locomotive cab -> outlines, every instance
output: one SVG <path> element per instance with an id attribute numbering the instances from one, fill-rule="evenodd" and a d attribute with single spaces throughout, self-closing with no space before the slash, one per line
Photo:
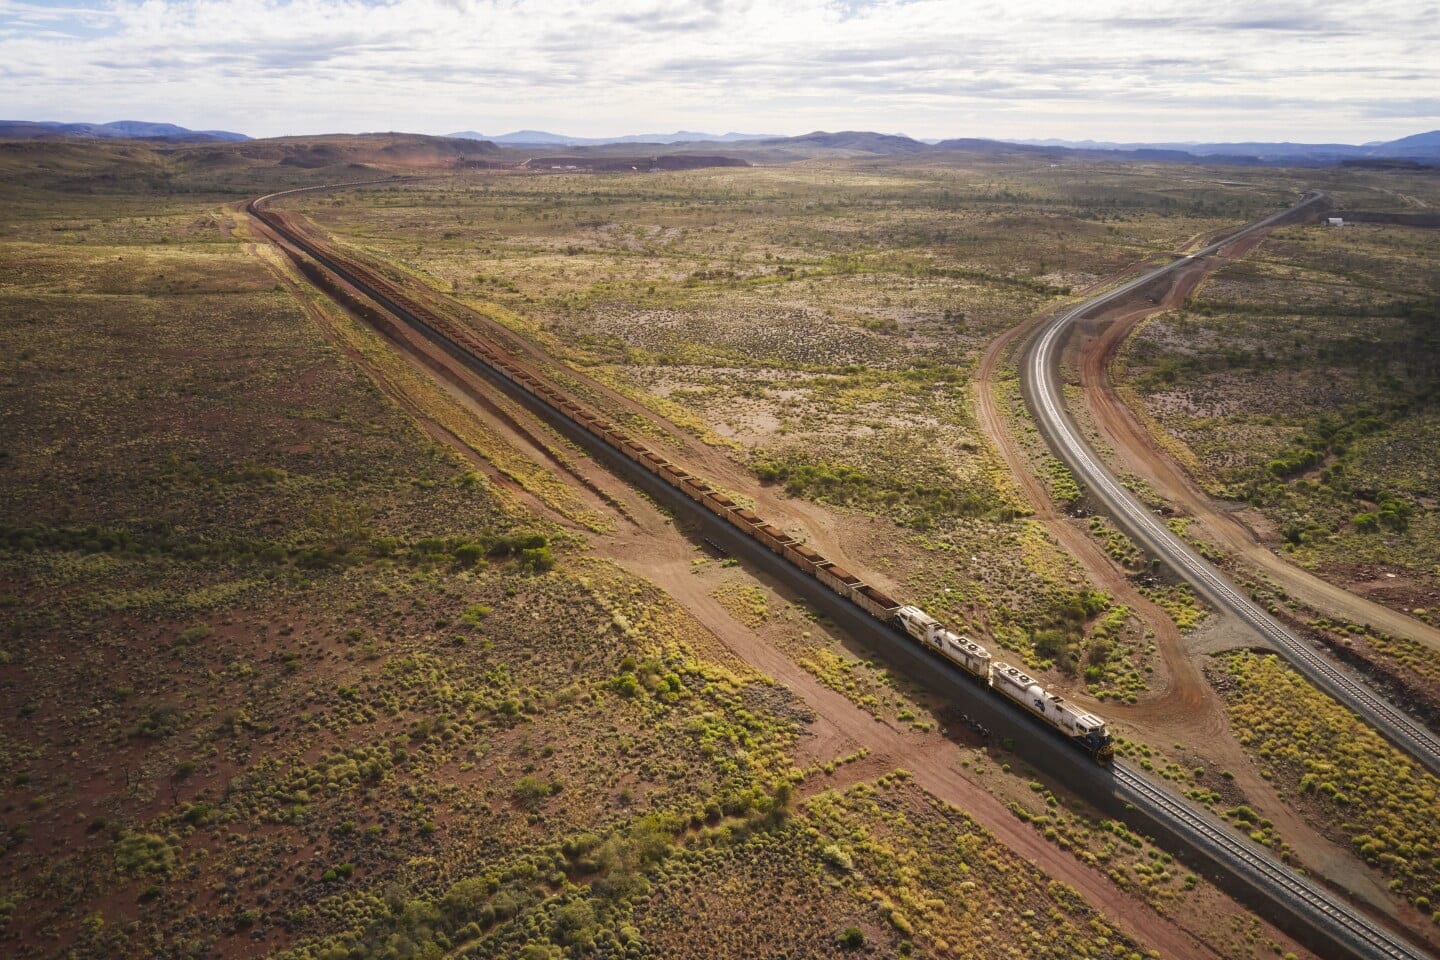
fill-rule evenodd
<path id="1" fill-rule="evenodd" d="M 1092 715 L 1086 715 L 1077 721 L 1082 733 L 1077 739 L 1086 750 L 1102 765 L 1107 765 L 1113 762 L 1113 740 L 1104 721 Z"/>

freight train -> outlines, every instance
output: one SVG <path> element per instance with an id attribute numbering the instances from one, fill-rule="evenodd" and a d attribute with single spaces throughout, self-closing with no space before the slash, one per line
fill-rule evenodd
<path id="1" fill-rule="evenodd" d="M 249 211 L 346 283 L 338 283 L 327 273 L 296 257 L 297 266 L 340 302 L 383 329 L 390 321 L 354 293 L 352 287 L 367 291 L 377 303 L 449 351 L 489 370 L 670 485 L 884 624 L 893 627 L 997 693 L 1028 711 L 1105 765 L 1113 760 L 1113 745 L 1104 720 L 1065 701 L 1018 668 L 993 659 L 984 647 L 950 630 L 915 606 L 903 605 L 748 510 L 528 371 L 520 355 L 465 325 L 415 306 L 405 291 L 377 273 L 361 269 L 353 270 L 315 247 L 283 215 L 260 209 L 269 196 L 250 202 Z"/>
<path id="2" fill-rule="evenodd" d="M 497 358 L 485 359 L 496 371 L 713 513 L 723 519 L 883 623 L 895 628 L 1049 725 L 1103 765 L 1113 760 L 1113 742 L 1103 719 L 1068 702 L 1016 667 L 994 660 L 984 647 L 950 630 L 915 606 L 903 605 L 805 545 L 658 454 L 622 430 L 522 370 Z"/>

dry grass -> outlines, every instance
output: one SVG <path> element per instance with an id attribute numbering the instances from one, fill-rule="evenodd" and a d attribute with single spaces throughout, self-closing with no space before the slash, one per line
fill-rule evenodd
<path id="1" fill-rule="evenodd" d="M 1232 720 L 1241 731 L 1240 742 L 1252 752 L 1263 771 L 1309 819 L 1326 831 L 1343 835 L 1367 863 L 1387 877 L 1391 888 L 1428 914 L 1437 891 L 1437 826 L 1440 822 L 1440 782 L 1401 754 L 1349 712 L 1313 688 L 1274 656 L 1240 653 L 1218 660 L 1217 683 L 1226 698 Z"/>
<path id="2" fill-rule="evenodd" d="M 146 148 L 88 156 L 65 145 L 42 177 L 4 177 L 0 223 L 0 425 L 4 434 L 0 561 L 0 698 L 15 709 L 0 730 L 4 856 L 0 860 L 0 946 L 8 955 L 569 956 L 705 956 L 737 946 L 759 954 L 840 955 L 857 934 L 870 951 L 900 955 L 1143 953 L 1073 893 L 898 776 L 797 803 L 795 754 L 811 714 L 801 701 L 712 645 L 708 632 L 655 587 L 584 554 L 585 543 L 524 510 L 426 435 L 314 328 L 216 205 L 257 184 L 335 178 L 335 170 L 277 170 L 273 155 L 236 170 Z M 1072 287 L 1265 205 L 1277 190 L 1176 186 L 1163 176 L 996 165 L 903 168 L 860 162 L 638 177 L 484 177 L 303 200 L 319 222 L 545 344 L 752 466 L 787 463 L 798 495 L 833 503 L 877 548 L 874 562 L 936 613 L 1047 666 L 1038 634 L 1068 629 L 1080 650 L 1120 629 L 1126 612 L 1085 591 L 1073 563 L 1024 515 L 976 433 L 965 382 L 982 343 Z M 933 723 L 899 682 L 822 635 L 806 612 L 737 577 L 718 599 L 885 721 Z M 360 327 L 332 330 L 395 390 L 558 517 L 599 528 L 567 488 L 412 378 Z M 1133 695 L 1146 653 L 1135 639 L 1096 685 Z M 1177 882 L 1146 849 L 1130 879 L 1175 908 Z M 974 752 L 997 791 L 1026 789 L 1003 764 Z M 26 156 L 7 150 L 0 171 L 25 170 Z M 94 180 L 95 195 L 54 192 Z M 524 551 L 552 551 L 550 570 Z"/>

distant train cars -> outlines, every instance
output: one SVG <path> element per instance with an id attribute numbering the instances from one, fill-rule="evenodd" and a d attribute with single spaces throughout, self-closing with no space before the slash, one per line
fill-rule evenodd
<path id="1" fill-rule="evenodd" d="M 403 291 L 379 276 L 366 277 L 380 291 L 396 316 L 464 353 L 726 522 L 878 620 L 893 627 L 1049 725 L 1105 765 L 1113 759 L 1113 745 L 1104 720 L 1069 704 L 1015 667 L 993 660 L 986 648 L 950 630 L 916 606 L 902 604 L 725 495 L 531 373 L 522 357 L 479 331 L 414 305 Z M 265 197 L 251 203 L 249 210 L 306 252 L 345 278 L 348 271 L 317 251 L 282 218 L 261 207 Z M 412 311 L 424 312 L 423 320 Z"/>

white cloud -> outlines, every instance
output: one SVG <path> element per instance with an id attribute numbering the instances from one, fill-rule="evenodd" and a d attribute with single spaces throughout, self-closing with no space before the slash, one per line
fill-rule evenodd
<path id="1" fill-rule="evenodd" d="M 0 1 L 0 113 L 13 118 L 79 120 L 152 119 L 266 135 L 334 130 L 400 129 L 441 132 L 470 127 L 494 134 L 521 125 L 592 135 L 689 129 L 800 132 L 817 128 L 866 128 L 928 136 L 1090 136 L 1120 139 L 1240 138 L 1369 140 L 1440 125 L 1440 11 L 1434 3 L 1384 0 L 1256 6 L 1233 0 L 1072 5 L 1034 2 L 961 3 L 954 0 L 882 0 L 872 3 L 813 0 L 629 0 L 589 4 L 571 0 L 233 0 L 125 0 L 87 5 Z"/>

